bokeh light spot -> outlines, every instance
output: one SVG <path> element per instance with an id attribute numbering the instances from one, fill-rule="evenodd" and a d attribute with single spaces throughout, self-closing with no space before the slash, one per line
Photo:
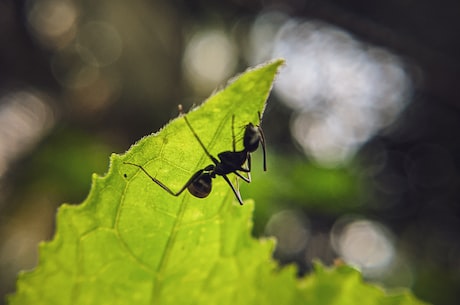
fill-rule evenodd
<path id="1" fill-rule="evenodd" d="M 234 43 L 227 34 L 223 31 L 215 29 L 209 29 L 195 33 L 188 42 L 184 53 L 183 62 L 185 75 L 189 83 L 198 91 L 207 91 L 211 90 L 231 75 L 235 70 L 237 62 L 237 51 Z"/>
<path id="2" fill-rule="evenodd" d="M 78 34 L 77 42 L 77 48 L 83 60 L 88 63 L 97 66 L 106 66 L 111 64 L 117 60 L 120 56 L 122 51 L 122 43 L 120 35 L 115 28 L 108 23 L 102 22 L 89 22 L 88 24 L 84 25 Z"/>
<path id="3" fill-rule="evenodd" d="M 303 250 L 307 245 L 308 240 L 310 236 L 310 232 L 308 219 L 301 216 L 300 212 L 289 210 L 284 210 L 273 215 L 268 222 L 265 229 L 266 236 L 275 236 L 277 239 L 277 246 L 275 255 L 281 257 L 285 257 L 293 255 Z"/>
<path id="4" fill-rule="evenodd" d="M 30 27 L 32 33 L 42 45 L 53 48 L 60 48 L 70 42 L 75 35 L 76 23 L 79 13 L 77 7 L 72 1 L 60 0 L 40 0 L 36 1 L 27 1 L 27 16 Z"/>
<path id="5" fill-rule="evenodd" d="M 275 92 L 285 104 L 295 110 L 291 126 L 292 135 L 304 152 L 320 164 L 334 166 L 349 161 L 360 147 L 364 143 L 377 132 L 392 123 L 408 102 L 411 90 L 411 83 L 401 60 L 389 51 L 366 44 L 357 40 L 344 30 L 319 22 L 288 19 L 283 23 L 283 15 L 271 12 L 259 16 L 254 23 L 250 37 L 253 57 L 257 59 L 279 57 L 285 58 L 287 65 L 275 83 Z M 259 43 L 258 32 L 266 43 Z M 272 50 L 269 56 L 267 50 Z"/>
<path id="6" fill-rule="evenodd" d="M 361 269 L 365 275 L 370 274 L 383 273 L 391 264 L 395 256 L 395 251 L 393 243 L 393 237 L 383 225 L 372 221 L 360 219 L 352 219 L 348 217 L 344 217 L 336 222 L 331 233 L 331 238 L 332 246 L 341 257 L 348 263 L 356 266 Z"/>
<path id="7" fill-rule="evenodd" d="M 52 109 L 49 105 L 49 102 L 45 96 L 31 90 L 23 91 L 10 92 L 0 98 L 0 177 L 5 173 L 10 163 L 23 154 L 42 138 L 46 131 L 54 125 L 55 118 Z"/>
<path id="8" fill-rule="evenodd" d="M 81 51 L 73 45 L 54 55 L 51 61 L 51 69 L 56 80 L 63 86 L 67 88 L 79 88 L 90 85 L 97 80 L 100 74 L 99 67 L 88 62 L 97 62 L 97 59 L 87 60 L 93 53 L 87 52 L 84 60 L 81 55 Z"/>
<path id="9" fill-rule="evenodd" d="M 282 24 L 286 22 L 288 16 L 281 12 L 275 11 L 267 11 L 269 12 L 259 14 L 252 26 L 249 33 L 249 48 L 246 55 L 250 63 L 254 65 L 259 64 L 264 61 L 271 58 L 274 46 L 273 43 L 274 38 Z"/>

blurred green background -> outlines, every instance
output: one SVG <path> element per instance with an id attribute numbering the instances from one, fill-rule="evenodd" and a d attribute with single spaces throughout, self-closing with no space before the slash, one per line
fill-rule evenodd
<path id="1" fill-rule="evenodd" d="M 93 172 L 103 175 L 107 171 L 110 152 L 123 153 L 138 139 L 157 130 L 177 114 L 177 104 L 181 103 L 187 109 L 201 102 L 234 75 L 271 58 L 284 57 L 287 62 L 277 80 L 263 119 L 268 148 L 268 172 L 262 172 L 260 151 L 254 155 L 252 184 L 240 184 L 243 197 L 256 199 L 254 236 L 275 235 L 279 241 L 274 256 L 282 264 L 297 263 L 300 276 L 310 271 L 312 259 L 318 258 L 328 264 L 339 258 L 361 269 L 366 279 L 390 287 L 409 287 L 421 299 L 437 304 L 456 304 L 460 296 L 460 193 L 459 189 L 460 115 L 459 109 L 460 43 L 458 35 L 460 3 L 456 1 L 362 1 L 354 0 L 304 1 L 300 0 L 272 1 L 168 1 L 2 0 L 0 4 L 0 304 L 4 303 L 4 295 L 14 291 L 17 272 L 36 266 L 38 242 L 52 238 L 56 208 L 62 203 L 80 203 L 88 193 Z"/>

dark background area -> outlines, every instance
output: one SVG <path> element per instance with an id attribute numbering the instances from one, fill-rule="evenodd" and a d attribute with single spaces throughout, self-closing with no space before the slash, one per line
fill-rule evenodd
<path id="1" fill-rule="evenodd" d="M 253 184 L 242 186 L 243 197 L 256 200 L 254 235 L 276 235 L 280 242 L 274 256 L 283 264 L 297 262 L 300 276 L 309 272 L 312 259 L 317 258 L 329 264 L 338 257 L 362 269 L 366 279 L 391 287 L 408 287 L 422 300 L 437 304 L 456 304 L 460 296 L 460 190 L 459 186 L 460 138 L 459 54 L 460 2 L 456 1 L 268 1 L 62 1 L 48 0 L 24 1 L 2 0 L 0 4 L 0 296 L 14 292 L 16 275 L 20 270 L 33 268 L 36 264 L 38 242 L 53 238 L 55 209 L 63 202 L 76 203 L 83 201 L 89 190 L 92 173 L 105 174 L 110 153 L 123 153 L 138 139 L 157 130 L 177 114 L 177 104 L 182 103 L 186 109 L 202 101 L 229 78 L 251 66 L 277 56 L 285 56 L 287 64 L 271 97 L 262 123 L 269 146 L 269 170 L 265 175 L 255 168 Z M 351 120 L 339 125 L 336 138 L 323 127 L 325 122 L 332 126 L 334 111 Z M 293 71 L 308 76 L 305 81 L 293 77 L 284 90 L 282 76 Z M 322 132 L 322 142 L 313 137 L 315 131 Z M 366 119 L 370 121 L 357 126 L 351 124 Z M 345 69 L 338 70 L 340 62 L 346 62 Z M 367 67 L 363 58 L 374 65 Z M 354 126 L 348 134 L 346 126 Z"/>

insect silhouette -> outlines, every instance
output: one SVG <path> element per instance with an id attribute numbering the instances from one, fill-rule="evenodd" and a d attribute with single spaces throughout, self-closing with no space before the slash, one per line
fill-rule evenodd
<path id="1" fill-rule="evenodd" d="M 265 139 L 262 128 L 249 122 L 245 127 L 243 138 L 243 149 L 240 151 L 236 151 L 235 137 L 234 132 L 234 121 L 235 117 L 233 114 L 232 121 L 233 151 L 225 151 L 218 154 L 217 158 L 211 155 L 191 125 L 186 116 L 183 117 L 186 123 L 203 150 L 213 163 L 195 172 L 192 176 L 179 191 L 174 192 L 162 182 L 152 176 L 140 165 L 128 161 L 123 163 L 137 167 L 145 173 L 151 180 L 173 196 L 178 196 L 187 189 L 193 196 L 200 198 L 204 198 L 208 196 L 212 189 L 212 179 L 221 176 L 231 188 L 240 205 L 244 204 L 238 189 L 233 185 L 227 176 L 232 173 L 236 175 L 246 182 L 251 182 L 250 172 L 251 170 L 251 153 L 255 152 L 260 145 L 263 150 L 263 168 L 266 172 L 266 158 Z M 247 168 L 242 166 L 247 162 Z M 246 176 L 242 175 L 240 172 L 248 174 Z"/>

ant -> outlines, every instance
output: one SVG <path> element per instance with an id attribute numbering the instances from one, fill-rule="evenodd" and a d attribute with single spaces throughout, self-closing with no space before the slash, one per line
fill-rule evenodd
<path id="1" fill-rule="evenodd" d="M 186 188 L 194 196 L 200 198 L 204 198 L 208 196 L 212 189 L 212 180 L 218 176 L 222 176 L 232 190 L 240 204 L 243 205 L 243 201 L 239 192 L 230 181 L 227 175 L 233 173 L 248 183 L 251 182 L 250 174 L 251 168 L 251 158 L 250 154 L 256 150 L 261 144 L 263 151 L 263 168 L 266 172 L 266 158 L 265 139 L 261 126 L 250 123 L 246 124 L 243 139 L 243 150 L 237 152 L 235 146 L 234 123 L 235 116 L 233 114 L 232 121 L 233 151 L 226 151 L 219 153 L 217 158 L 210 154 L 192 127 L 186 116 L 184 116 L 184 120 L 206 154 L 211 159 L 213 163 L 197 171 L 185 184 L 179 191 L 175 192 L 160 181 L 152 176 L 140 165 L 128 162 L 123 162 L 137 167 L 145 173 L 151 180 L 173 196 L 179 196 Z M 243 165 L 247 162 L 248 167 L 244 169 Z M 240 172 L 247 173 L 248 176 L 243 176 Z M 179 110 L 181 113 L 181 108 L 179 105 Z"/>

